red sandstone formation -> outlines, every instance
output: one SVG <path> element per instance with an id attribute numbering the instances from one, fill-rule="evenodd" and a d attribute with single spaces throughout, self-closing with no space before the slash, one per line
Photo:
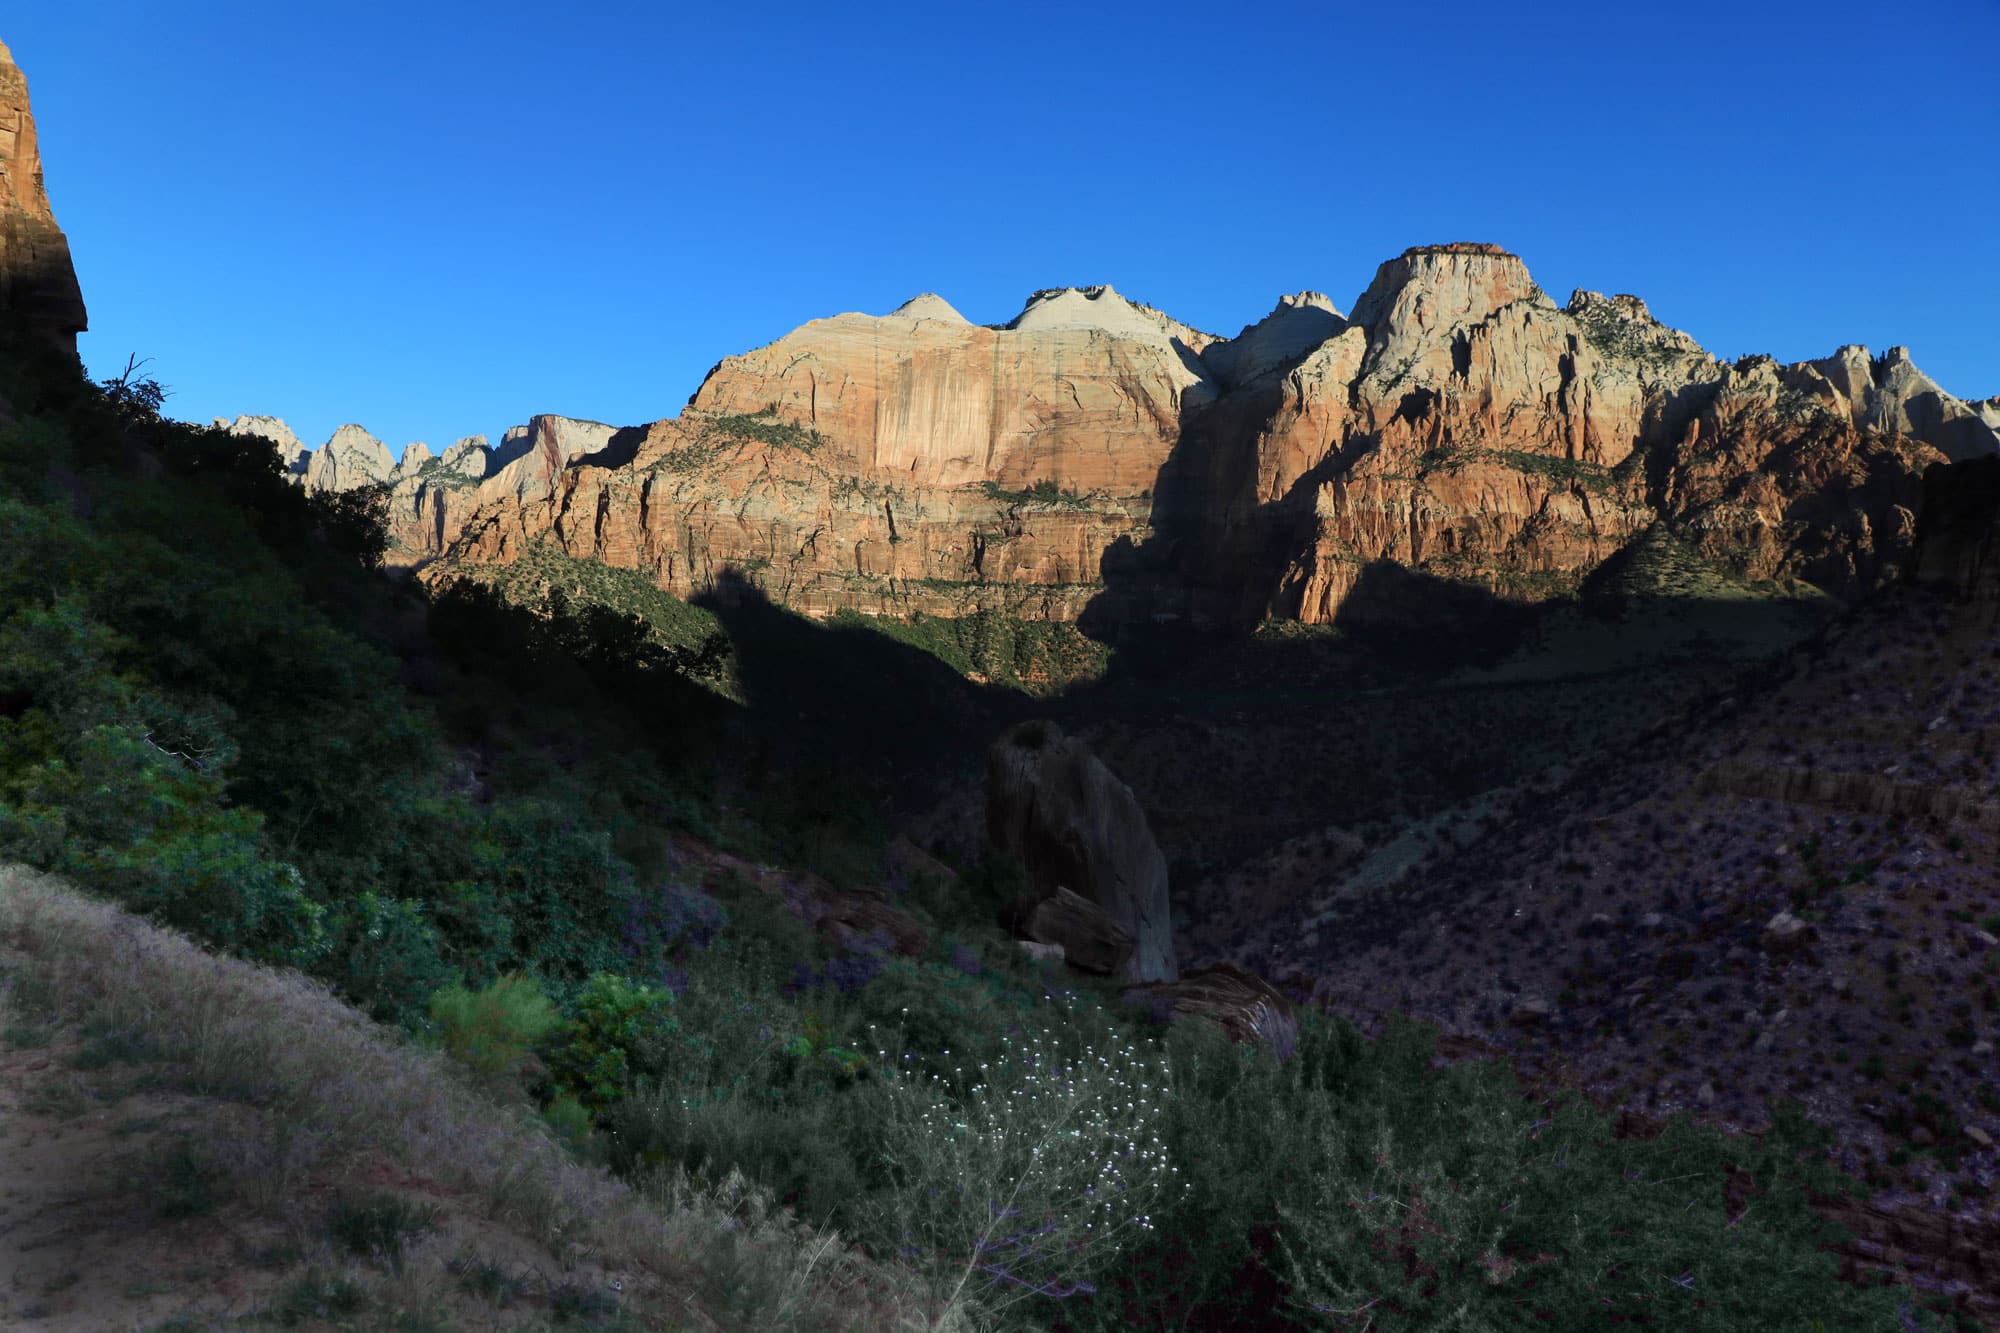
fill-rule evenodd
<path id="1" fill-rule="evenodd" d="M 407 531 L 408 562 L 507 563 L 545 541 L 574 556 L 642 570 L 674 594 L 698 594 L 730 569 L 805 613 L 1005 610 L 1030 617 L 1077 618 L 1092 606 L 1111 623 L 1182 618 L 1210 624 L 1381 613 L 1352 596 L 1369 569 L 1382 563 L 1513 601 L 1560 594 L 1655 523 L 1673 525 L 1753 579 L 1803 578 L 1841 594 L 1869 586 L 1908 554 L 1923 466 L 2000 448 L 1986 409 L 1944 396 L 1897 348 L 1879 360 L 1850 347 L 1819 363 L 1719 362 L 1632 297 L 1579 292 L 1559 307 L 1536 286 L 1520 259 L 1492 245 L 1417 247 L 1383 266 L 1346 319 L 1314 292 L 1291 297 L 1233 340 L 1203 334 L 1105 288 L 1041 292 L 1005 327 L 973 326 L 933 295 L 884 316 L 838 315 L 717 366 L 681 416 L 619 434 L 619 447 L 547 460 L 545 484 L 456 495 Z"/>
<path id="2" fill-rule="evenodd" d="M 22 311 L 32 323 L 73 353 L 77 334 L 87 329 L 87 316 L 65 237 L 53 217 L 45 187 L 34 118 L 30 108 L 27 81 L 6 46 L 0 43 L 0 306 Z"/>

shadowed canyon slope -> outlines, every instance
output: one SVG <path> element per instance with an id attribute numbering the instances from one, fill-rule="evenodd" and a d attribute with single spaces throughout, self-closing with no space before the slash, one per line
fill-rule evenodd
<path id="1" fill-rule="evenodd" d="M 1352 601 L 1362 571 L 1379 561 L 1521 602 L 1562 594 L 1652 526 L 1663 523 L 1753 580 L 1804 579 L 1837 594 L 1862 591 L 1909 554 L 1923 467 L 2000 449 L 2000 401 L 1968 404 L 1943 393 L 1898 347 L 1877 358 L 1858 346 L 1790 366 L 1759 356 L 1724 364 L 1652 317 L 1641 299 L 1579 291 L 1560 307 L 1536 285 L 1520 259 L 1490 244 L 1418 247 L 1383 265 L 1347 317 L 1317 292 L 1293 296 L 1231 340 L 1204 334 L 1106 287 L 1041 291 L 1005 326 L 974 326 L 938 296 L 922 295 L 887 316 L 840 314 L 717 365 L 680 416 L 627 430 L 540 416 L 496 451 L 461 441 L 449 466 L 418 449 L 396 468 L 380 445 L 302 464 L 295 439 L 279 445 L 308 486 L 387 485 L 403 564 L 507 564 L 538 544 L 645 573 L 667 591 L 690 596 L 734 568 L 777 600 L 808 613 L 1002 610 L 1038 618 L 1243 624 L 1273 616 L 1316 622 L 1401 609 Z"/>
<path id="2" fill-rule="evenodd" d="M 1233 920 L 1184 955 L 1194 964 L 1225 958 L 1370 1024 L 1401 1011 L 1565 1081 L 1628 1113 L 1657 1118 L 1688 1110 L 1736 1128 L 1765 1123 L 1764 1098 L 1793 1094 L 1837 1134 L 1837 1160 L 1876 1189 L 1841 1215 L 1857 1236 L 1841 1250 L 1849 1266 L 1906 1268 L 1935 1289 L 1965 1293 L 1983 1320 L 2000 1314 L 2000 1218 L 1984 1199 L 2000 1172 L 2000 1094 L 1991 1083 L 2000 953 L 1992 868 L 2000 851 L 2000 694 L 1992 688 L 2000 645 L 2000 459 L 1933 467 L 1924 477 L 1920 543 L 1907 580 L 1629 744 L 1610 749 L 1545 789 L 1519 792 L 1491 826 L 1439 833 L 1403 881 L 1387 889 L 1362 849 L 1322 861 L 1315 888 L 1259 922 L 1239 871 Z"/>

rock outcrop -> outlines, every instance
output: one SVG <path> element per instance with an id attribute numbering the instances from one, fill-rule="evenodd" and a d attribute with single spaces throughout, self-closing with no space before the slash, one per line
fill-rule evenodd
<path id="1" fill-rule="evenodd" d="M 286 476 L 313 493 L 376 488 L 384 493 L 390 541 L 387 563 L 392 567 L 420 567 L 458 540 L 466 517 L 486 506 L 509 512 L 529 512 L 546 503 L 568 465 L 607 449 L 621 432 L 606 424 L 544 414 L 506 432 L 497 450 L 481 434 L 462 438 L 437 456 L 422 441 L 408 444 L 399 460 L 391 457 L 385 444 L 357 425 L 342 425 L 319 450 L 308 449 L 281 418 L 245 414 L 234 419 L 216 418 L 213 426 L 235 434 L 261 436 L 270 440 Z"/>
<path id="2" fill-rule="evenodd" d="M 303 483 L 310 492 L 343 491 L 388 484 L 395 473 L 396 465 L 385 444 L 356 424 L 347 424 L 339 427 L 324 447 L 310 454 Z"/>
<path id="3" fill-rule="evenodd" d="M 1160 1006 L 1169 1018 L 1199 1018 L 1216 1023 L 1235 1041 L 1267 1045 L 1281 1061 L 1290 1057 L 1297 1045 L 1298 1025 L 1292 1002 L 1264 979 L 1235 965 L 1224 963 L 1192 970 L 1175 981 L 1128 987 L 1121 993 L 1125 998 Z"/>
<path id="4" fill-rule="evenodd" d="M 5 44 L 0 42 L 0 307 L 21 311 L 32 325 L 72 353 L 76 350 L 76 335 L 88 328 L 86 311 L 66 238 L 54 219 L 46 190 L 34 118 L 30 107 L 27 81 Z"/>
<path id="5" fill-rule="evenodd" d="M 1024 862 L 1037 901 L 1058 900 L 1065 889 L 1084 904 L 1093 905 L 1129 940 L 1130 956 L 1113 959 L 1110 973 L 1133 982 L 1173 981 L 1178 976 L 1164 861 L 1135 796 L 1088 748 L 1050 723 L 1035 721 L 1015 726 L 989 750 L 987 806 L 989 836 L 996 847 Z M 1088 930 L 1067 935 L 1051 929 L 1020 930 L 1025 937 L 1064 945 L 1069 961 L 1083 967 L 1081 937 L 1105 933 Z M 1032 903 L 1021 919 L 1030 923 L 1049 913 Z M 1118 953 L 1115 937 L 1107 947 Z M 1073 906 L 1063 915 L 1078 916 Z"/>
<path id="6" fill-rule="evenodd" d="M 552 541 L 572 555 L 645 570 L 666 590 L 687 596 L 713 585 L 730 568 L 797 610 L 958 613 L 993 606 L 1045 618 L 1074 618 L 1097 592 L 1106 549 L 1145 536 L 1153 482 L 1180 435 L 1183 415 L 1214 399 L 1217 389 L 1198 352 L 1214 339 L 1103 287 L 1039 292 L 1017 318 L 999 329 L 973 325 L 935 295 L 919 297 L 884 317 L 850 314 L 810 323 L 766 348 L 725 360 L 712 371 L 681 416 L 623 435 L 600 453 L 567 463 L 548 491 L 483 509 L 450 554 L 459 561 L 508 562 L 539 541 Z"/>
<path id="7" fill-rule="evenodd" d="M 1058 959 L 1081 971 L 1103 976 L 1125 975 L 1130 973 L 1135 943 L 1131 935 L 1099 905 L 1060 885 L 1047 897 L 1030 896 L 1011 902 L 1001 915 L 1000 924 L 1021 942 L 1054 952 L 1032 956 Z"/>
<path id="8" fill-rule="evenodd" d="M 680 417 L 549 449 L 520 486 L 483 485 L 473 507 L 410 530 L 442 564 L 510 562 L 544 541 L 573 556 L 636 569 L 683 597 L 716 585 L 729 570 L 800 612 L 956 613 L 991 608 L 1029 617 L 1242 624 L 1273 616 L 1315 621 L 1424 615 L 1426 590 L 1510 603 L 1561 595 L 1640 534 L 1664 523 L 1750 579 L 1805 579 L 1839 595 L 1865 590 L 1909 559 L 1924 465 L 2000 451 L 2000 404 L 1966 404 L 1944 394 L 1897 349 L 1878 359 L 1849 347 L 1818 363 L 1720 362 L 1633 297 L 1580 291 L 1558 306 L 1513 255 L 1491 245 L 1419 246 L 1382 266 L 1348 317 L 1317 292 L 1294 295 L 1231 340 L 1205 334 L 1104 287 L 1038 291 L 1013 321 L 982 328 L 930 293 L 884 316 L 837 315 L 716 366 Z"/>

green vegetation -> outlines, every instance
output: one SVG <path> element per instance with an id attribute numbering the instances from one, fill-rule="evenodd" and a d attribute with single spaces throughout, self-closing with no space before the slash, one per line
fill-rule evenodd
<path id="1" fill-rule="evenodd" d="M 1080 493 L 1072 488 L 1064 488 L 1051 478 L 1034 481 L 1026 490 L 1010 490 L 995 482 L 989 481 L 979 483 L 979 490 L 988 499 L 1012 507 L 1090 510 L 1100 498 L 1100 492 Z"/>
<path id="2" fill-rule="evenodd" d="M 665 455 L 654 467 L 661 472 L 685 475 L 706 471 L 722 457 L 725 451 L 747 445 L 761 445 L 768 449 L 813 455 L 825 444 L 825 437 L 815 429 L 778 418 L 775 405 L 751 414 L 717 414 L 700 416 L 697 432 L 691 441 Z"/>
<path id="3" fill-rule="evenodd" d="M 1519 451 L 1497 451 L 1495 456 L 1506 465 L 1518 471 L 1548 478 L 1568 486 L 1577 487 L 1603 494 L 1612 488 L 1611 468 L 1587 461 Z"/>
<path id="4" fill-rule="evenodd" d="M 589 655 L 598 643 L 617 645 L 595 650 L 600 657 L 651 651 L 662 654 L 660 663 L 694 681 L 731 696 L 728 638 L 714 614 L 665 592 L 641 572 L 573 558 L 549 541 L 538 541 L 516 561 L 502 566 L 464 566 L 460 577 L 468 584 L 491 589 L 510 605 L 533 613 L 544 622 L 556 626 L 566 618 L 580 620 L 571 645 Z M 618 642 L 637 638 L 644 643 Z"/>
<path id="5" fill-rule="evenodd" d="M 476 1073 L 490 1076 L 512 1071 L 536 1044 L 560 1028 L 562 1021 L 536 978 L 509 973 L 481 991 L 471 991 L 457 983 L 439 990 L 430 998 L 429 1013 L 447 1052 Z"/>
<path id="6" fill-rule="evenodd" d="M 1102 675 L 1109 660 L 1109 650 L 1067 622 L 1018 618 L 1001 612 L 981 610 L 964 616 L 944 617 L 916 614 L 908 618 L 868 617 L 845 611 L 833 619 L 836 624 L 862 627 L 932 655 L 961 674 L 1033 694 L 1053 693 Z"/>
<path id="7" fill-rule="evenodd" d="M 1586 490 L 1594 494 L 1609 494 L 1624 487 L 1633 477 L 1633 469 L 1622 465 L 1615 468 L 1587 461 L 1516 450 L 1491 450 L 1468 446 L 1432 449 L 1418 457 L 1419 475 L 1435 471 L 1454 471 L 1469 465 L 1485 462 L 1496 463 L 1518 472 L 1545 478 L 1561 486 Z"/>
<path id="8" fill-rule="evenodd" d="M 657 1198 L 699 1196 L 717 1223 L 704 1278 L 741 1327 L 785 1327 L 804 1277 L 770 1257 L 772 1228 L 828 1227 L 917 1278 L 941 1314 L 1071 1330 L 1313 1328 L 1358 1315 L 1373 1328 L 1886 1327 L 1910 1294 L 1840 1286 L 1807 1192 L 1844 1193 L 1785 1107 L 1766 1139 L 1731 1139 L 1678 1122 L 1656 1141 L 1623 1141 L 1583 1102 L 1525 1099 L 1504 1065 L 1434 1066 L 1432 1033 L 1396 1026 L 1376 1040 L 1307 1012 L 1294 1051 L 1234 1045 L 1205 1023 L 1161 1024 L 1102 981 L 1050 973 L 1025 959 L 992 923 L 1016 869 L 989 864 L 937 883 L 888 869 L 875 776 L 988 721 L 964 673 L 1040 688 L 1102 667 L 1073 629 L 1004 618 L 811 626 L 753 599 L 697 613 L 618 573 L 543 558 L 502 589 L 466 580 L 427 597 L 379 577 L 380 526 L 363 501 L 318 501 L 285 484 L 263 444 L 164 420 L 145 384 L 94 385 L 19 339 L 0 348 L 0 392 L 20 416 L 0 442 L 0 856 L 54 871 L 227 953 L 309 971 L 373 1014 L 428 1037 L 525 1108 L 504 1144 L 457 1144 L 427 1128 L 473 1092 L 422 1080 L 394 1061 L 427 1053 L 370 1045 L 332 1025 L 284 1027 L 251 992 L 297 981 L 257 972 L 176 1037 L 209 1088 L 280 1097 L 302 1123 L 370 1126 L 458 1165 L 548 1239 L 591 1234 L 610 1185 L 559 1165 L 582 1152 Z M 903 957 L 878 935 L 836 944 L 782 905 L 810 871 L 875 892 L 926 929 L 929 945 Z M 358 1197 L 336 1207 L 328 1233 L 349 1252 L 395 1270 L 435 1219 L 401 1199 Z M 308 1274 L 269 1313 L 292 1322 L 353 1317 L 364 1297 L 348 1279 Z M 765 414 L 709 422 L 714 436 L 812 452 L 819 437 Z M 610 1314 L 601 1292 L 549 1293 L 558 1321 Z M 909 737 L 882 734 L 891 698 L 907 709 Z M 1728 1181 L 1748 1175 L 1756 1204 L 1732 1209 Z M 162 984 L 135 951 L 124 986 Z M 189 1162 L 182 1191 L 198 1207 L 203 1163 Z M 785 863 L 761 878 L 728 853 Z"/>
<path id="9" fill-rule="evenodd" d="M 328 1233 L 335 1243 L 350 1254 L 401 1273 L 406 1252 L 415 1240 L 437 1229 L 438 1211 L 435 1207 L 414 1204 L 400 1195 L 384 1194 L 338 1200 L 327 1221 Z"/>
<path id="10" fill-rule="evenodd" d="M 1678 363 L 1683 355 L 1637 321 L 1622 316 L 1609 301 L 1592 301 L 1581 304 L 1572 303 L 1567 313 L 1576 319 L 1591 347 L 1606 361 L 1636 362 L 1647 369 L 1661 370 Z"/>

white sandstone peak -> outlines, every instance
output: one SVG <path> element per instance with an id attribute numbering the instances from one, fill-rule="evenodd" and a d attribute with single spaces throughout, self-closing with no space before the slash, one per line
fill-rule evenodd
<path id="1" fill-rule="evenodd" d="M 1199 331 L 1155 309 L 1125 297 L 1108 284 L 1090 286 L 1043 289 L 1032 294 L 1022 312 L 1001 328 L 1011 331 L 1034 333 L 1076 329 L 1097 330 L 1116 336 L 1147 342 L 1177 341 L 1196 351 L 1214 341 L 1214 336 Z"/>
<path id="2" fill-rule="evenodd" d="M 934 293 L 926 292 L 914 297 L 891 312 L 892 316 L 911 319 L 930 319 L 959 324 L 970 324 L 967 319 L 942 297 Z"/>

